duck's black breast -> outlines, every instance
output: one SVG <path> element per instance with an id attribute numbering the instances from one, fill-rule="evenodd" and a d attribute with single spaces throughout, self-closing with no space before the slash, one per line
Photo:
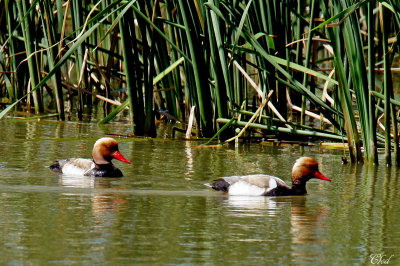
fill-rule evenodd
<path id="1" fill-rule="evenodd" d="M 307 194 L 307 192 L 305 186 L 306 185 L 293 185 L 292 187 L 280 185 L 277 186 L 277 187 L 271 190 L 264 194 L 264 196 L 286 196 L 299 195 L 303 195 Z"/>
<path id="2" fill-rule="evenodd" d="M 278 186 L 270 190 L 264 194 L 262 195 L 265 196 L 286 196 L 293 195 L 293 192 L 291 188 L 287 186 L 282 186 L 278 185 Z"/>
<path id="3" fill-rule="evenodd" d="M 122 177 L 123 175 L 121 171 L 113 165 L 111 164 L 109 165 L 96 165 L 96 167 L 89 170 L 84 174 L 85 176 L 96 177 Z"/>

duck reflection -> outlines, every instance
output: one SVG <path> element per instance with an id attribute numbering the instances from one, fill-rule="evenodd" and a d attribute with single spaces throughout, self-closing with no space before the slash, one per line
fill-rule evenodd
<path id="1" fill-rule="evenodd" d="M 122 187 L 118 184 L 114 184 L 116 180 L 121 180 L 118 178 L 112 178 L 90 177 L 83 177 L 69 176 L 64 174 L 59 176 L 59 184 L 64 187 L 80 189 L 78 190 L 71 190 L 63 194 L 68 196 L 80 194 L 90 196 L 90 204 L 92 212 L 96 221 L 102 221 L 106 217 L 110 219 L 109 215 L 110 211 L 114 214 L 114 211 L 120 209 L 122 204 L 127 201 L 122 197 L 124 195 L 113 189 L 119 189 Z M 90 189 L 89 194 L 86 189 Z"/>
<path id="2" fill-rule="evenodd" d="M 232 208 L 234 216 L 266 216 L 275 219 L 283 219 L 289 215 L 290 223 L 290 234 L 287 232 L 291 237 L 291 242 L 294 244 L 304 244 L 308 242 L 317 242 L 322 240 L 317 230 L 322 230 L 326 227 L 320 224 L 323 217 L 328 217 L 329 209 L 308 207 L 306 204 L 307 202 L 307 196 L 275 197 L 251 196 L 229 196 L 223 198 L 223 204 Z"/>
<path id="3" fill-rule="evenodd" d="M 323 217 L 328 217 L 329 209 L 325 208 L 310 208 L 306 206 L 306 197 L 296 198 L 296 197 L 292 199 L 291 218 L 291 225 L 292 243 L 299 244 L 303 244 L 309 242 L 318 242 L 322 239 L 318 233 L 319 228 L 320 229 L 324 230 L 325 226 L 321 222 L 323 219 Z"/>
<path id="4" fill-rule="evenodd" d="M 117 186 L 113 185 L 113 181 L 119 180 L 119 178 L 108 178 L 110 177 L 104 178 L 98 177 L 80 176 L 78 177 L 73 175 L 69 175 L 61 174 L 59 177 L 59 185 L 64 186 L 62 187 L 79 188 L 108 188 L 115 187 Z"/>
<path id="5" fill-rule="evenodd" d="M 275 216 L 278 209 L 276 203 L 272 198 L 263 196 L 228 196 L 223 198 L 223 204 L 234 208 L 235 216 L 264 216 L 266 211 L 269 216 Z"/>
<path id="6" fill-rule="evenodd" d="M 71 176 L 62 174 L 59 178 L 59 183 L 60 185 L 65 187 L 80 188 L 94 188 L 95 184 L 95 178 L 89 177 L 85 177 L 87 176 L 77 178 L 76 176 Z"/>

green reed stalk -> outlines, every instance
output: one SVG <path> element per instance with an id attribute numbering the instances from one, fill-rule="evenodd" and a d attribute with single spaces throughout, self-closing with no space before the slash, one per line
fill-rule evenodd
<path id="1" fill-rule="evenodd" d="M 347 77 L 343 63 L 342 57 L 343 55 L 343 48 L 341 44 L 343 43 L 343 36 L 341 35 L 338 27 L 331 27 L 327 28 L 328 34 L 334 53 L 334 61 L 336 73 L 337 78 L 339 82 L 338 90 L 338 94 L 344 117 L 345 127 L 347 135 L 349 147 L 350 157 L 352 162 L 359 161 L 362 157 L 361 153 L 360 140 L 357 128 L 352 104 L 351 95 L 348 85 L 347 81 Z M 324 0 L 319 3 L 322 3 L 321 8 L 324 15 L 325 19 L 330 19 L 329 11 Z M 333 9 L 341 7 L 340 3 L 335 3 Z M 332 9 L 331 12 L 335 12 Z M 352 36 L 346 36 L 350 38 Z"/>
<path id="2" fill-rule="evenodd" d="M 275 41 L 276 46 L 275 47 L 277 51 L 281 58 L 284 58 L 290 61 L 290 48 L 285 45 L 292 42 L 291 29 L 291 21 L 288 15 L 289 10 L 285 4 L 286 1 L 283 1 L 281 5 L 277 1 L 273 1 L 275 6 L 276 18 L 277 25 L 275 26 L 277 39 Z M 281 83 L 275 81 L 275 91 L 277 98 L 276 107 L 284 119 L 287 119 L 287 106 L 286 87 Z M 279 71 L 276 72 L 277 77 L 284 77 L 284 74 Z M 286 72 L 289 69 L 286 67 Z M 293 77 L 292 73 L 291 75 L 292 79 Z"/>
<path id="3" fill-rule="evenodd" d="M 208 75 L 203 72 L 208 71 L 208 69 L 204 63 L 204 58 L 202 58 L 202 54 L 199 54 L 197 48 L 201 49 L 201 40 L 198 39 L 199 36 L 192 35 L 193 30 L 194 32 L 193 24 L 189 24 L 190 22 L 188 16 L 190 10 L 188 4 L 184 4 L 183 0 L 178 0 L 180 10 L 185 28 L 187 43 L 193 65 L 193 71 L 195 82 L 196 89 L 198 100 L 198 104 L 200 116 L 200 126 L 202 130 L 205 137 L 211 137 L 213 133 L 213 125 L 212 121 L 213 113 L 213 109 L 211 105 L 211 97 L 209 88 L 207 80 Z"/>
<path id="4" fill-rule="evenodd" d="M 393 142 L 394 160 L 396 165 L 399 166 L 400 164 L 400 156 L 399 151 L 400 153 L 399 144 L 399 136 L 398 121 L 395 106 L 392 104 L 390 104 L 390 108 L 392 120 L 393 132 Z M 394 97 L 393 91 L 393 87 L 392 85 L 391 96 Z"/>
<path id="5" fill-rule="evenodd" d="M 142 75 L 139 73 L 140 69 L 140 64 L 138 54 L 131 52 L 137 50 L 137 42 L 135 32 L 134 18 L 132 13 L 128 11 L 120 21 L 120 30 L 124 62 L 126 77 L 126 82 L 128 91 L 130 112 L 133 119 L 132 128 L 133 134 L 140 135 L 144 135 L 144 119 L 145 121 L 144 107 L 142 89 Z"/>
<path id="6" fill-rule="evenodd" d="M 160 29 L 143 13 L 133 5 L 131 6 L 137 16 L 141 18 L 152 27 L 153 30 L 155 31 L 169 43 L 172 47 L 174 49 L 182 56 L 186 59 L 185 61 L 189 62 L 191 65 L 192 63 L 191 59 L 187 56 L 185 52 L 180 49 L 175 43 L 166 36 L 164 32 Z M 129 2 L 129 6 L 133 3 L 137 2 L 135 1 L 137 0 L 132 0 L 130 1 Z M 168 0 L 170 1 L 172 0 Z"/>
<path id="7" fill-rule="evenodd" d="M 261 115 L 260 117 L 265 120 L 270 121 L 271 121 L 275 124 L 286 125 L 294 126 L 296 128 L 305 129 L 309 130 L 314 131 L 325 133 L 331 133 L 320 129 L 317 129 L 311 126 L 303 125 L 296 123 L 286 121 L 286 122 L 283 121 L 279 119 L 269 116 Z M 242 110 L 237 111 L 241 114 L 252 116 L 255 113 L 253 112 Z"/>
<path id="8" fill-rule="evenodd" d="M 184 60 L 183 56 L 175 62 L 157 75 L 153 80 L 153 86 L 156 86 L 158 82 L 159 82 L 167 75 L 174 70 L 184 61 Z M 101 125 L 105 124 L 109 122 L 113 119 L 121 112 L 130 104 L 130 99 L 128 99 L 119 106 L 103 119 L 97 123 Z"/>
<path id="9" fill-rule="evenodd" d="M 400 154 L 399 139 L 399 135 L 398 120 L 395 107 L 391 102 L 390 107 L 392 120 L 393 130 L 393 143 L 394 159 L 396 166 L 400 166 Z M 392 0 L 390 2 L 392 6 L 390 7 L 395 10 L 394 14 L 390 13 L 386 19 L 389 26 L 391 25 L 393 20 L 397 23 L 397 27 L 400 26 L 400 13 L 398 8 L 399 4 L 395 5 Z M 388 73 L 384 73 L 384 76 L 388 75 L 388 79 L 390 91 L 390 97 L 394 99 L 394 92 L 392 75 L 391 66 L 394 56 L 390 55 L 390 54 L 394 52 L 389 52 L 390 57 Z M 397 41 L 392 47 L 394 50 L 399 47 Z M 384 9 L 386 7 L 381 7 Z M 385 69 L 386 71 L 386 64 Z"/>
<path id="10" fill-rule="evenodd" d="M 385 95 L 382 94 L 375 91 L 373 91 L 372 90 L 371 95 L 378 98 L 379 99 L 385 100 Z M 392 98 L 390 98 L 390 103 L 395 106 L 400 107 L 400 101 L 396 100 Z M 383 109 L 382 110 L 383 112 Z"/>
<path id="11" fill-rule="evenodd" d="M 56 32 L 59 34 L 61 34 L 63 26 L 64 17 L 63 2 L 62 0 L 55 0 L 55 4 L 57 12 L 57 16 L 56 17 L 57 21 L 56 25 L 57 27 Z"/>
<path id="12" fill-rule="evenodd" d="M 220 117 L 227 117 L 228 115 L 226 102 L 226 90 L 224 90 L 224 79 L 223 74 L 220 67 L 218 67 L 220 62 L 217 52 L 217 45 L 215 41 L 214 31 L 211 28 L 212 23 L 211 20 L 211 16 L 207 11 L 206 16 L 206 23 L 207 27 L 209 44 L 210 48 L 210 76 L 214 81 L 212 93 L 216 99 L 216 114 Z"/>
<path id="13" fill-rule="evenodd" d="M 220 32 L 221 26 L 219 20 L 214 11 L 210 11 L 207 21 L 210 42 L 211 56 L 215 73 L 214 77 L 216 81 L 216 94 L 218 117 L 226 117 L 228 111 L 227 102 L 226 98 L 228 93 L 230 101 L 234 101 L 234 91 L 232 87 L 230 74 L 224 48 L 224 44 L 222 39 L 221 30 Z M 220 76 L 221 71 L 223 79 L 222 80 Z M 213 4 L 213 0 L 209 1 Z"/>
<path id="14" fill-rule="evenodd" d="M 308 68 L 310 63 L 310 57 L 312 44 L 312 40 L 313 32 L 309 31 L 307 42 L 305 60 L 305 67 Z M 311 6 L 310 15 L 309 29 L 312 29 L 314 24 L 315 6 L 315 0 L 312 0 Z M 300 124 L 303 125 L 305 124 L 305 115 L 306 103 L 306 99 L 303 95 L 302 98 L 302 105 L 301 120 Z M 303 80 L 303 86 L 307 88 L 308 78 L 308 77 L 306 73 L 304 73 Z M 298 18 L 298 24 L 300 24 L 300 18 Z M 300 13 L 301 9 L 298 9 L 299 14 Z M 301 6 L 300 3 L 302 1 L 299 1 L 299 6 Z M 300 35 L 297 36 L 300 37 Z"/>
<path id="15" fill-rule="evenodd" d="M 174 82 L 174 77 L 171 73 L 162 80 L 162 85 L 159 87 L 164 88 L 169 90 L 167 91 L 162 91 L 157 93 L 161 101 L 158 105 L 158 108 L 162 110 L 168 110 L 168 113 L 172 114 L 173 116 L 181 118 L 181 114 L 176 99 L 176 91 L 180 88 L 176 88 Z M 155 50 L 154 55 L 156 62 L 156 66 L 158 70 L 164 69 L 169 65 L 170 60 L 175 61 L 176 59 L 176 53 L 171 54 L 171 58 L 169 58 L 169 51 L 167 42 L 157 34 L 152 31 L 152 40 L 154 43 L 154 48 Z M 154 22 L 157 26 L 162 28 L 162 23 L 159 19 Z M 158 6 L 155 15 L 157 16 L 161 16 L 160 11 Z M 168 30 L 169 32 L 172 30 L 170 25 Z M 171 32 L 168 36 L 172 37 Z M 163 99 L 165 99 L 165 104 L 163 100 Z"/>
<path id="16" fill-rule="evenodd" d="M 384 71 L 384 102 L 385 100 L 384 109 L 384 115 L 385 137 L 385 157 L 386 165 L 392 165 L 391 152 L 391 138 L 390 133 L 391 127 L 390 123 L 391 109 L 390 99 L 392 87 L 391 73 L 390 66 L 390 55 L 388 50 L 389 24 L 390 23 L 388 19 L 390 15 L 388 11 L 385 7 L 382 7 L 382 26 L 383 49 Z"/>
<path id="17" fill-rule="evenodd" d="M 73 55 L 79 46 L 94 32 L 96 28 L 103 24 L 113 13 L 117 11 L 127 7 L 128 4 L 117 8 L 116 10 L 112 11 L 113 8 L 115 8 L 119 1 L 111 3 L 107 8 L 98 12 L 88 23 L 93 26 L 86 29 L 86 31 L 82 34 L 80 38 L 75 41 L 69 48 L 57 63 L 41 81 L 28 93 L 11 104 L 6 108 L 0 112 L 0 119 L 2 118 L 9 112 L 19 103 L 24 99 L 29 96 L 43 86 L 47 82 L 49 81 L 59 68 L 61 68 Z M 120 12 L 122 16 L 126 10 Z M 33 6 L 31 6 L 30 10 L 33 10 Z M 38 0 L 33 3 L 37 4 Z M 129 3 L 132 4 L 133 0 Z"/>
<path id="18" fill-rule="evenodd" d="M 173 76 L 174 91 L 171 96 L 171 100 L 177 103 L 172 105 L 176 107 L 175 116 L 181 120 L 185 121 L 185 109 L 183 101 L 184 96 L 183 95 L 182 86 L 179 69 L 178 68 L 173 70 L 172 76 Z M 166 9 L 166 15 L 168 21 L 173 21 L 173 17 L 172 13 L 173 9 L 173 5 L 171 5 L 169 0 L 165 1 Z M 169 36 L 170 42 L 174 43 L 175 41 L 174 39 L 176 35 L 173 26 L 169 24 L 167 27 Z M 174 62 L 178 59 L 177 51 L 171 47 L 170 49 L 165 49 L 169 50 L 172 62 Z"/>
<path id="19" fill-rule="evenodd" d="M 390 115 L 392 118 L 393 128 L 394 156 L 395 162 L 397 166 L 399 163 L 399 153 L 398 128 L 396 116 L 396 112 L 393 105 L 390 102 L 390 97 L 394 98 L 393 95 L 393 86 L 390 55 L 388 44 L 390 26 L 391 22 L 391 14 L 387 8 L 382 6 L 382 23 L 383 27 L 382 31 L 383 43 L 383 50 L 384 78 L 384 88 L 385 104 L 384 108 L 385 118 L 385 157 L 387 166 L 392 164 L 391 157 L 391 140 Z"/>
<path id="20" fill-rule="evenodd" d="M 40 0 L 39 4 L 41 11 L 42 16 L 41 17 L 43 27 L 45 36 L 44 40 L 47 42 L 47 48 L 48 46 L 47 55 L 47 62 L 50 69 L 54 69 L 55 64 L 56 54 L 58 53 L 57 46 L 50 48 L 55 43 L 56 33 L 56 24 L 53 15 L 51 11 L 51 4 L 49 0 L 41 1 Z M 59 68 L 55 74 L 55 76 L 51 79 L 53 86 L 53 90 L 55 95 L 56 101 L 57 110 L 59 115 L 59 119 L 65 120 L 64 107 L 63 95 L 61 81 L 61 73 Z"/>
<path id="21" fill-rule="evenodd" d="M 242 32 L 242 36 L 248 41 L 248 45 L 251 45 L 254 49 L 256 55 L 266 61 L 274 67 L 280 73 L 297 87 L 299 91 L 308 97 L 310 101 L 316 104 L 320 110 L 334 125 L 338 127 L 337 122 L 332 119 L 332 113 L 337 113 L 334 109 L 324 103 L 321 99 L 311 92 L 300 83 L 294 79 L 292 75 L 285 70 L 280 66 L 275 58 L 269 54 L 259 42 L 257 37 L 250 32 L 248 28 L 244 28 Z M 219 16 L 231 27 L 235 27 L 237 20 L 231 21 L 215 6 L 207 2 L 207 6 L 213 10 Z"/>
<path id="22" fill-rule="evenodd" d="M 156 134 L 155 129 L 155 124 L 153 108 L 153 76 L 155 75 L 154 58 L 154 52 L 155 48 L 154 35 L 153 31 L 147 24 L 143 23 L 139 20 L 138 21 L 141 39 L 142 49 L 143 49 L 142 56 L 143 71 L 144 91 L 144 109 L 145 114 L 144 129 L 144 135 L 149 136 L 155 137 Z M 146 10 L 145 2 L 139 2 L 142 10 Z M 150 14 L 152 9 L 147 8 Z"/>
<path id="23" fill-rule="evenodd" d="M 59 81 L 63 64 L 76 60 L 76 70 L 80 71 L 79 60 L 84 56 L 82 47 L 97 48 L 92 53 L 99 65 L 97 70 L 110 76 L 105 95 L 110 98 L 124 96 L 123 89 L 119 95 L 109 94 L 112 86 L 127 83 L 128 91 L 128 103 L 124 102 L 113 114 L 119 113 L 129 103 L 133 118 L 132 129 L 136 135 L 147 135 L 154 128 L 154 108 L 166 109 L 175 116 L 184 118 L 186 108 L 196 105 L 196 119 L 205 136 L 211 136 L 215 130 L 216 118 L 229 117 L 238 106 L 249 108 L 254 90 L 249 88 L 242 75 L 232 63 L 232 59 L 239 63 L 257 84 L 264 95 L 271 90 L 276 91 L 274 101 L 281 110 L 286 111 L 286 89 L 290 90 L 294 102 L 299 94 L 332 122 L 336 130 L 341 131 L 344 123 L 352 161 L 362 161 L 361 145 L 364 144 L 364 161 L 378 163 L 376 146 L 383 142 L 377 128 L 376 117 L 382 110 L 382 105 L 375 106 L 375 95 L 379 101 L 379 81 L 375 81 L 375 60 L 377 51 L 379 60 L 388 48 L 383 49 L 381 43 L 397 34 L 395 29 L 399 28 L 399 12 L 396 0 L 380 1 L 387 14 L 394 13 L 392 25 L 386 25 L 385 34 L 380 35 L 381 28 L 377 28 L 378 48 L 374 52 L 375 22 L 373 12 L 377 1 L 332 0 L 310 1 L 306 2 L 286 0 L 275 1 L 269 0 L 210 0 L 203 6 L 204 1 L 192 0 L 139 1 L 135 0 L 123 1 L 102 0 L 95 9 L 91 19 L 82 35 L 64 51 L 65 55 L 57 61 L 57 49 L 51 49 L 40 55 L 48 61 L 40 61 L 40 56 L 34 55 L 42 68 L 49 69 L 49 75 L 32 87 L 32 92 L 39 92 L 44 83 L 51 80 L 56 102 L 62 104 L 62 91 L 54 81 Z M 37 0 L 27 12 L 20 0 L 7 6 L 16 9 L 19 2 L 21 12 L 9 11 L 7 31 L 0 38 L 0 51 L 2 58 L 11 58 L 2 67 L 20 71 L 16 80 L 17 75 L 11 74 L 7 76 L 16 79 L 9 82 L 16 87 L 15 92 L 0 88 L 0 95 L 6 94 L 16 102 L 0 113 L 0 119 L 21 100 L 21 94 L 27 80 L 22 70 L 30 64 L 19 65 L 20 56 L 11 57 L 3 56 L 3 51 L 12 54 L 21 52 L 22 40 L 31 47 L 31 54 L 35 52 L 33 46 L 43 45 L 33 39 L 32 30 L 26 27 L 39 18 L 43 27 L 37 27 L 46 47 L 55 44 L 62 27 L 64 12 L 61 0 L 43 0 L 40 4 L 41 18 L 36 10 Z M 385 95 L 387 116 L 392 115 L 392 119 L 387 131 L 392 132 L 396 138 L 387 140 L 387 147 L 394 145 L 395 157 L 397 153 L 397 125 L 390 73 L 391 62 L 399 53 L 399 46 L 395 43 L 385 62 Z M 334 106 L 321 101 L 320 93 L 313 90 L 312 83 L 307 78 L 326 80 L 327 65 L 324 61 L 335 65 L 335 79 L 329 81 L 328 93 L 333 93 L 335 100 Z M 90 8 L 87 2 L 71 0 L 71 9 L 75 32 L 61 43 L 66 43 L 79 34 Z M 155 74 L 177 60 L 178 54 L 185 58 L 184 67 L 174 69 L 173 75 L 167 75 L 159 83 L 155 82 Z M 334 55 L 314 61 L 315 57 L 320 56 L 323 42 L 311 42 L 312 35 L 330 39 Z M 23 24 L 24 32 L 31 31 L 31 40 L 15 36 L 16 20 L 12 17 L 13 13 L 20 15 L 19 19 Z M 321 8 L 326 20 L 310 32 L 304 32 L 308 19 L 312 29 L 314 21 L 313 17 Z M 362 16 L 367 9 L 368 40 L 361 37 Z M 308 48 L 303 50 L 301 43 L 293 44 L 292 40 L 304 38 L 308 34 Z M 280 121 L 261 116 L 264 121 L 272 125 L 283 125 Z M 39 74 L 39 68 L 34 61 L 28 75 Z M 81 113 L 86 95 L 80 91 L 79 109 Z M 364 48 L 368 48 L 368 61 L 370 72 L 366 71 Z M 120 21 L 121 40 L 114 30 Z M 312 6 L 310 15 L 305 12 L 305 4 Z M 117 68 L 123 64 L 126 76 Z M 299 128 L 313 130 L 307 124 Z M 42 103 L 35 103 L 35 107 L 42 107 Z M 52 15 L 57 7 L 58 15 Z M 311 43 L 315 46 L 315 50 L 311 50 Z M 258 105 L 254 99 L 253 108 Z M 62 107 L 56 106 L 59 113 Z M 131 14 L 121 19 L 127 13 Z"/>
<path id="24" fill-rule="evenodd" d="M 9 39 L 9 53 L 10 55 L 14 55 L 16 52 L 15 41 L 13 37 L 13 30 L 11 30 L 15 28 L 15 20 L 13 16 L 12 15 L 15 8 L 15 6 L 12 2 L 8 2 L 8 6 L 5 8 L 7 24 L 7 27 Z M 19 96 L 19 92 L 18 87 L 19 89 L 18 79 L 16 74 L 17 68 L 17 64 L 15 56 L 12 56 L 9 59 L 9 63 L 10 67 L 9 68 L 10 72 L 14 72 L 10 75 L 10 84 L 11 88 L 8 90 L 9 94 L 9 98 L 11 102 L 13 102 L 17 100 Z"/>
<path id="25" fill-rule="evenodd" d="M 255 123 L 251 123 L 250 122 L 249 127 L 272 131 L 280 132 L 290 134 L 301 136 L 309 137 L 313 137 L 321 139 L 327 139 L 340 141 L 345 140 L 347 140 L 346 137 L 340 136 L 335 134 L 325 133 L 315 131 L 301 130 L 291 129 L 284 127 L 280 127 L 276 126 L 259 124 Z M 230 119 L 219 118 L 217 121 L 219 123 L 232 123 L 233 125 L 240 126 L 244 126 L 248 123 L 244 121 L 238 121 L 236 120 L 232 122 Z"/>
<path id="26" fill-rule="evenodd" d="M 361 40 L 361 35 L 359 27 L 358 18 L 355 12 L 347 18 L 343 26 L 344 43 L 346 47 L 346 51 L 350 68 L 351 80 L 353 82 L 359 116 L 360 128 L 365 144 L 370 141 L 368 116 L 369 112 L 368 107 L 368 78 L 366 70 L 366 65 L 364 60 L 363 47 Z M 370 154 L 369 145 L 364 145 L 364 152 L 367 157 Z M 349 1 L 343 1 L 344 8 L 348 8 L 350 5 Z M 361 154 L 360 155 L 359 161 L 362 159 Z"/>
<path id="27" fill-rule="evenodd" d="M 83 13 L 82 0 L 72 0 L 71 5 L 71 9 L 72 23 L 74 30 L 78 29 L 82 26 L 84 22 Z M 85 48 L 83 42 L 77 49 L 75 53 L 75 69 L 77 80 L 80 80 L 82 65 L 83 67 L 83 60 Z M 83 120 L 84 97 L 83 93 L 81 89 L 78 90 L 77 112 L 79 120 Z M 77 30 L 75 37 L 78 37 L 79 33 Z M 82 80 L 86 81 L 88 79 L 84 78 Z M 80 86 L 86 88 L 86 86 L 82 85 Z"/>
<path id="28" fill-rule="evenodd" d="M 377 135 L 376 137 L 377 125 L 375 115 L 375 100 L 372 94 L 374 90 L 375 86 L 375 52 L 374 37 L 375 29 L 373 11 L 375 5 L 375 1 L 371 0 L 368 4 L 367 26 L 368 28 L 368 59 L 369 65 L 368 80 L 369 90 L 370 92 L 368 97 L 369 121 L 369 138 L 368 142 L 363 144 L 369 146 L 369 154 L 366 153 L 367 161 L 374 164 L 378 164 L 378 156 L 376 144 L 377 144 Z"/>
<path id="29" fill-rule="evenodd" d="M 39 75 L 40 75 L 36 66 L 36 56 L 32 54 L 34 50 L 33 47 L 33 41 L 31 37 L 31 32 L 30 30 L 32 26 L 32 22 L 29 20 L 29 16 L 25 16 L 26 10 L 25 1 L 21 0 L 16 0 L 18 11 L 19 17 L 22 24 L 22 30 L 26 52 L 28 59 L 27 61 L 28 65 L 30 81 L 32 85 L 32 88 L 36 87 L 36 84 L 38 84 Z M 41 104 L 39 94 L 36 90 L 32 93 L 34 102 L 35 113 L 38 114 L 42 111 L 43 107 Z"/>
<path id="30" fill-rule="evenodd" d="M 334 109 L 327 105 L 318 97 L 291 76 L 290 73 L 283 69 L 272 56 L 268 54 L 260 44 L 254 37 L 250 35 L 250 43 L 259 54 L 259 55 L 263 57 L 270 63 L 295 86 L 303 95 L 307 96 L 312 103 L 316 104 L 319 109 L 334 126 L 338 127 L 337 122 L 332 118 L 332 114 L 337 112 Z"/>

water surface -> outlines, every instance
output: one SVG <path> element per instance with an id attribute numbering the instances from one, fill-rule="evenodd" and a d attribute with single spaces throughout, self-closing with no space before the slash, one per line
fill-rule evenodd
<path id="1" fill-rule="evenodd" d="M 213 265 L 217 264 L 268 265 L 274 264 L 321 265 L 376 264 L 378 256 L 389 259 L 389 264 L 400 265 L 400 239 L 399 168 L 341 165 L 341 151 L 323 150 L 317 147 L 272 147 L 259 144 L 202 148 L 198 145 L 202 142 L 162 139 L 118 139 L 120 150 L 133 164 L 115 163 L 126 175 L 119 179 L 95 178 L 79 178 L 54 174 L 47 168 L 55 159 L 79 156 L 89 158 L 93 143 L 106 133 L 94 124 L 82 123 L 35 122 L 0 120 L 0 229 L 0 265 L 24 265 L 141 264 L 182 264 Z M 311 156 L 317 159 L 322 173 L 332 179 L 331 183 L 320 180 L 312 180 L 307 185 L 309 195 L 289 197 L 232 197 L 210 190 L 202 184 L 221 176 L 263 173 L 277 175 L 289 183 L 291 167 L 299 156 Z M 112 124 L 113 133 L 129 134 L 129 126 L 122 124 Z"/>

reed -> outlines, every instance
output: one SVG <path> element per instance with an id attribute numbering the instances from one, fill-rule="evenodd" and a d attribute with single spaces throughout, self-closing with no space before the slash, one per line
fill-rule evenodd
<path id="1" fill-rule="evenodd" d="M 368 96 L 368 103 L 369 117 L 368 124 L 370 140 L 365 145 L 369 145 L 369 151 L 365 156 L 369 163 L 378 164 L 377 143 L 377 128 L 375 114 L 375 106 L 376 102 L 373 96 L 373 92 L 375 92 L 375 64 L 376 60 L 375 57 L 375 53 L 376 49 L 374 44 L 375 28 L 374 23 L 375 23 L 373 11 L 375 6 L 375 1 L 371 0 L 368 4 L 367 9 L 367 21 L 368 37 L 367 41 L 368 49 L 368 61 L 369 65 L 368 78 L 368 84 L 370 92 Z"/>
<path id="2" fill-rule="evenodd" d="M 392 154 L 396 164 L 400 163 L 398 140 L 397 102 L 395 98 L 392 65 L 399 52 L 396 29 L 400 28 L 400 12 L 396 1 L 316 0 L 301 1 L 241 0 L 180 0 L 76 1 L 40 1 L 11 0 L 0 2 L 0 6 L 8 5 L 0 19 L 0 43 L 0 98 L 9 100 L 0 114 L 0 118 L 15 108 L 27 108 L 25 99 L 32 97 L 36 114 L 47 110 L 58 113 L 61 120 L 75 118 L 84 119 L 85 105 L 89 115 L 92 104 L 104 104 L 104 117 L 99 119 L 99 124 L 107 123 L 127 108 L 132 125 L 132 132 L 137 135 L 155 136 L 155 120 L 159 113 L 167 113 L 176 119 L 186 121 L 190 110 L 195 106 L 194 122 L 201 136 L 210 137 L 216 133 L 222 138 L 232 137 L 233 126 L 242 127 L 258 108 L 259 115 L 250 123 L 266 135 L 277 132 L 293 132 L 306 136 L 347 141 L 351 160 L 378 164 L 377 146 L 386 145 L 386 163 L 390 165 Z M 271 102 L 260 108 L 267 95 L 272 92 Z M 384 115 L 384 127 L 378 126 L 378 118 Z M 301 106 L 301 114 L 294 113 L 294 106 Z M 68 99 L 72 108 L 66 110 L 64 103 Z M 220 129 L 218 122 L 230 123 Z M 383 67 L 383 75 L 374 70 Z M 113 108 L 110 103 L 122 104 Z M 239 115 L 241 121 L 234 122 Z"/>
<path id="3" fill-rule="evenodd" d="M 16 2 L 18 10 L 19 19 L 21 22 L 21 28 L 24 40 L 24 43 L 27 57 L 27 61 L 29 73 L 30 86 L 35 87 L 38 82 L 40 73 L 37 68 L 36 55 L 33 53 L 34 49 L 33 44 L 34 46 L 34 41 L 31 36 L 34 30 L 35 29 L 29 26 L 32 24 L 32 17 L 34 16 L 27 15 L 26 2 L 21 0 L 17 0 Z M 40 101 L 40 96 L 37 90 L 33 91 L 33 96 L 35 113 L 38 114 L 43 110 L 43 106 Z"/>
<path id="4" fill-rule="evenodd" d="M 49 69 L 54 69 L 54 65 L 56 64 L 56 57 L 58 53 L 57 45 L 53 47 L 56 39 L 57 33 L 56 23 L 54 23 L 54 18 L 51 8 L 50 10 L 51 4 L 48 0 L 43 1 L 39 1 L 40 12 L 41 16 L 40 15 L 44 36 L 45 46 L 48 47 L 47 54 L 47 61 Z M 62 88 L 61 79 L 61 71 L 57 70 L 54 77 L 51 80 L 52 85 L 58 113 L 60 120 L 65 120 L 64 105 Z"/>

